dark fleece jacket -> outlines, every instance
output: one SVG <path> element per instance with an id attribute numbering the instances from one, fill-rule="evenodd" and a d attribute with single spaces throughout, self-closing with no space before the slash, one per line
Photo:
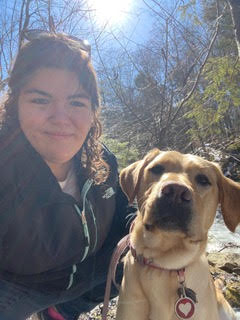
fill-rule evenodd
<path id="1" fill-rule="evenodd" d="M 79 159 L 79 154 L 75 158 L 75 166 L 78 179 L 78 183 L 82 196 L 81 201 L 77 202 L 73 197 L 63 192 L 52 172 L 40 156 L 31 146 L 21 131 L 10 143 L 0 143 L 0 274 L 0 278 L 23 284 L 27 286 L 40 288 L 65 289 L 70 286 L 74 286 L 75 278 L 79 282 L 79 274 L 83 275 L 93 267 L 93 259 L 96 260 L 96 254 L 102 260 L 101 249 L 103 253 L 108 242 L 112 249 L 116 243 L 127 231 L 125 227 L 127 210 L 127 200 L 119 187 L 117 165 L 115 157 L 107 148 L 103 147 L 105 159 L 111 167 L 110 174 L 106 182 L 100 185 L 95 185 L 89 181 Z M 82 216 L 83 206 L 85 210 L 87 233 L 84 227 Z M 109 258 L 102 262 L 103 267 L 108 268 Z M 86 190 L 86 180 L 88 187 Z"/>

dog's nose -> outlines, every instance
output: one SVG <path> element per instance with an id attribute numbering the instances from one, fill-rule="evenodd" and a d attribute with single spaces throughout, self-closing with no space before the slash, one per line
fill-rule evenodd
<path id="1" fill-rule="evenodd" d="M 180 230 L 186 233 L 189 227 L 189 224 L 192 218 L 192 209 L 193 199 L 191 191 L 185 184 L 173 181 L 165 182 L 158 194 L 154 203 L 153 209 L 152 211 L 156 226 L 161 229 L 168 230 Z"/>
<path id="2" fill-rule="evenodd" d="M 172 202 L 177 204 L 186 203 L 190 202 L 192 200 L 192 196 L 190 191 L 184 184 L 173 182 L 168 182 L 163 186 L 159 196 L 161 197 L 161 196 L 165 197 Z"/>

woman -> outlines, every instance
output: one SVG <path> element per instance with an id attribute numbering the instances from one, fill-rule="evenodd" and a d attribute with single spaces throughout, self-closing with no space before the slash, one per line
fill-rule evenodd
<path id="1" fill-rule="evenodd" d="M 125 221 L 127 201 L 119 187 L 116 158 L 98 142 L 101 132 L 101 125 L 98 118 L 100 101 L 95 73 L 91 64 L 89 48 L 82 42 L 61 34 L 34 33 L 34 37 L 29 39 L 30 31 L 28 37 L 29 41 L 21 47 L 9 79 L 9 90 L 7 99 L 2 108 L 2 123 L 0 133 L 0 253 L 0 320 L 23 320 L 37 311 L 40 319 L 77 319 L 81 313 L 89 310 L 103 300 L 107 270 L 113 248 L 125 232 Z"/>

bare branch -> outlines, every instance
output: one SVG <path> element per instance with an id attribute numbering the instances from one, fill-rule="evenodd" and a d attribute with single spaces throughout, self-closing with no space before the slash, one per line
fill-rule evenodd
<path id="1" fill-rule="evenodd" d="M 19 25 L 19 49 L 21 45 L 23 40 L 23 33 L 28 27 L 30 19 L 29 7 L 30 7 L 31 0 L 26 0 L 26 5 L 24 0 L 22 4 L 21 13 L 21 15 Z M 23 19 L 23 14 L 24 6 L 25 4 L 25 15 Z M 23 21 L 24 18 L 24 23 Z"/>
<path id="2" fill-rule="evenodd" d="M 238 54 L 238 59 L 240 59 L 240 1 L 238 0 L 227 0 L 228 5 L 230 9 L 231 16 L 233 24 L 235 40 L 237 46 Z"/>

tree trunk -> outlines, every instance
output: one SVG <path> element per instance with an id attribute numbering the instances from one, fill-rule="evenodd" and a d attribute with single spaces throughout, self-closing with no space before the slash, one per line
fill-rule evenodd
<path id="1" fill-rule="evenodd" d="M 227 1 L 229 5 L 232 19 L 233 23 L 235 38 L 236 43 L 238 52 L 238 56 L 240 59 L 240 0 L 227 0 Z"/>

